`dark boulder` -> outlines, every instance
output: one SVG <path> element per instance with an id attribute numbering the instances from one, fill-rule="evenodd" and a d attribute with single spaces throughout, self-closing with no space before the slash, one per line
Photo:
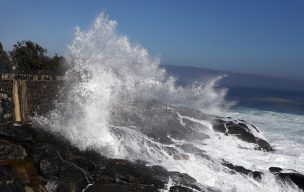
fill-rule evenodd
<path id="1" fill-rule="evenodd" d="M 242 140 L 247 142 L 256 144 L 257 145 L 256 149 L 268 151 L 272 151 L 274 150 L 268 142 L 263 139 L 258 137 L 253 133 L 254 131 L 258 133 L 259 133 L 259 130 L 255 127 L 245 123 L 243 120 L 240 124 L 240 122 L 232 120 L 231 119 L 227 120 L 217 118 L 213 120 L 213 128 L 214 130 L 225 134 L 226 136 L 231 135 L 236 137 Z"/>
<path id="2" fill-rule="evenodd" d="M 14 192 L 16 191 L 25 192 L 25 186 L 18 178 L 16 174 L 9 165 L 0 165 L 0 191 L 3 192 Z"/>
<path id="3" fill-rule="evenodd" d="M 278 173 L 282 171 L 284 169 L 277 167 L 271 167 L 270 166 L 269 171 L 273 173 Z"/>
<path id="4" fill-rule="evenodd" d="M 174 186 L 170 187 L 170 190 L 168 191 L 173 192 L 194 192 L 194 190 L 193 189 L 181 186 Z"/>
<path id="5" fill-rule="evenodd" d="M 28 126 L 19 124 L 13 124 L 15 125 L 9 124 L 5 124 L 0 127 L 1 131 L 0 132 L 0 137 L 2 138 L 9 139 L 18 143 L 23 142 L 29 142 L 33 141 L 33 133 L 31 129 Z"/>
<path id="6" fill-rule="evenodd" d="M 42 192 L 46 192 L 46 190 L 45 186 L 46 182 L 37 172 L 37 170 L 33 165 L 31 160 L 0 160 L 0 166 L 5 166 L 0 169 L 1 176 L 3 175 L 1 184 L 3 188 L 4 189 L 0 191 L 28 191 Z M 14 188 L 14 190 L 9 189 Z"/>
<path id="7" fill-rule="evenodd" d="M 6 143 L 2 141 L 0 141 L 0 160 L 9 160 L 18 159 L 16 160 L 24 159 L 27 155 L 25 150 L 22 146 L 11 143 Z"/>
<path id="8" fill-rule="evenodd" d="M 141 184 L 136 185 L 128 184 L 98 184 L 100 183 L 96 184 L 86 190 L 88 192 L 96 192 L 100 191 L 105 192 L 158 192 L 158 190 L 156 190 L 154 186 L 144 185 L 139 185 Z"/>
<path id="9" fill-rule="evenodd" d="M 145 162 L 139 161 L 132 162 L 120 159 L 108 159 L 93 151 L 81 151 L 71 145 L 63 138 L 52 134 L 37 128 L 31 128 L 31 125 L 15 126 L 12 124 L 0 129 L 0 148 L 3 147 L 0 156 L 5 160 L 0 160 L 0 174 L 1 176 L 0 181 L 3 181 L 0 186 L 0 191 L 21 191 L 32 190 L 35 192 L 56 191 L 115 191 L 128 191 L 132 192 L 151 191 L 155 192 L 165 188 L 170 177 L 174 183 L 179 183 L 170 190 L 172 191 L 179 188 L 180 190 L 189 189 L 197 189 L 198 191 L 203 187 L 197 184 L 195 179 L 186 174 L 177 172 L 171 172 L 159 166 L 147 166 Z M 17 155 L 13 152 L 21 149 L 25 151 L 22 157 Z M 197 150 L 193 147 L 186 145 L 182 147 L 186 150 Z M 206 191 L 215 191 L 213 190 L 203 190 Z"/>
<path id="10" fill-rule="evenodd" d="M 276 167 L 270 167 L 269 170 L 271 172 L 277 176 L 281 179 L 288 182 L 292 182 L 297 185 L 300 189 L 304 190 L 304 175 L 300 173 L 293 170 L 283 170 L 282 168 Z"/>
<path id="11" fill-rule="evenodd" d="M 235 172 L 239 172 L 238 173 L 250 176 L 257 180 L 260 180 L 262 175 L 262 172 L 256 171 L 252 171 L 243 167 L 243 166 L 234 165 L 231 163 L 224 160 L 223 159 L 222 165 L 223 165 L 228 168 L 233 172 L 230 173 L 234 174 Z"/>
<path id="12" fill-rule="evenodd" d="M 284 180 L 291 181 L 297 185 L 300 189 L 304 190 L 304 175 L 303 175 L 299 173 L 295 172 L 293 173 L 279 173 L 278 176 Z"/>

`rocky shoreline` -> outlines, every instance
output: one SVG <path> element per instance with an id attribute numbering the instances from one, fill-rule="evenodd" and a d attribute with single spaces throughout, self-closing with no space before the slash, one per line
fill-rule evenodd
<path id="1" fill-rule="evenodd" d="M 170 172 L 159 166 L 146 166 L 145 162 L 132 162 L 121 159 L 108 159 L 91 150 L 81 151 L 69 144 L 65 139 L 46 132 L 38 128 L 34 128 L 29 124 L 17 125 L 11 124 L 2 125 L 0 130 L 0 175 L 0 191 L 6 192 L 13 191 L 37 192 L 56 191 L 102 191 L 106 192 L 125 191 L 135 192 L 148 191 L 158 191 L 165 188 L 170 179 L 179 182 L 179 186 L 172 186 L 169 191 L 190 191 L 201 190 L 202 186 L 198 185 L 195 180 L 186 174 L 175 172 Z M 206 188 L 206 191 L 217 191 L 215 190 Z"/>
<path id="2" fill-rule="evenodd" d="M 199 191 L 210 192 L 217 192 L 221 190 L 197 183 L 195 179 L 184 173 L 168 171 L 164 168 L 159 166 L 148 166 L 146 162 L 140 161 L 131 162 L 123 159 L 109 159 L 102 156 L 93 150 L 82 151 L 70 144 L 66 139 L 61 136 L 50 133 L 39 127 L 35 127 L 31 124 L 17 124 L 12 122 L 0 125 L 0 192 L 12 192 L 16 191 L 25 192 L 65 192 L 69 191 L 90 192 L 152 192 L 156 191 L 181 192 L 195 192 Z M 124 109 L 119 109 L 117 113 L 112 114 L 117 124 L 127 118 L 130 125 L 137 124 L 144 129 L 140 130 L 155 139 L 164 142 L 170 142 L 163 134 L 164 129 L 173 137 L 178 138 L 182 136 L 187 137 L 194 136 L 201 140 L 208 136 L 195 133 L 191 127 L 195 127 L 195 122 L 188 120 L 184 114 L 187 114 L 198 119 L 213 118 L 213 129 L 220 134 L 235 136 L 239 139 L 256 145 L 256 150 L 263 150 L 269 152 L 275 150 L 267 141 L 254 135 L 260 132 L 253 126 L 241 120 L 211 116 L 192 110 L 185 108 L 177 108 L 163 107 L 163 103 L 153 101 L 146 103 L 139 102 L 135 104 L 137 111 L 124 111 Z M 268 171 L 272 173 L 280 180 L 284 182 L 292 182 L 304 191 L 304 175 L 292 170 L 287 171 L 277 167 L 270 167 Z M 240 174 L 249 176 L 259 181 L 264 172 L 250 170 L 238 165 L 235 165 L 223 159 L 221 163 L 232 174 Z M 184 144 L 178 147 L 186 153 L 191 153 L 212 161 L 211 157 L 191 144 Z M 159 136 L 154 134 L 146 124 L 151 124 L 151 122 L 145 122 L 140 120 L 138 113 L 144 119 L 148 119 L 154 122 L 153 126 L 158 127 Z M 172 154 L 174 160 L 186 160 L 190 157 L 185 154 L 176 154 L 173 149 Z M 153 116 L 147 111 L 152 111 L 156 114 L 161 114 L 162 121 L 158 121 L 157 116 Z M 188 131 L 177 132 L 183 129 Z M 151 118 L 145 118 L 146 115 Z"/>

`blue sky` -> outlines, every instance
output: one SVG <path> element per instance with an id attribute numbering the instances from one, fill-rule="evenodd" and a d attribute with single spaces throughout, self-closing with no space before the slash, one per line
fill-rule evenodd
<path id="1" fill-rule="evenodd" d="M 161 64 L 185 65 L 230 71 L 259 74 L 289 78 L 304 79 L 304 0 L 298 0 L 86 0 L 39 0 L 0 0 L 0 40 L 4 45 L 6 50 L 10 50 L 14 42 L 22 40 L 33 40 L 49 50 L 50 54 L 58 53 L 64 54 L 67 46 L 73 38 L 74 27 L 79 26 L 84 29 L 88 28 L 95 18 L 101 11 L 105 11 L 111 19 L 118 21 L 118 32 L 128 36 L 132 42 L 140 43 L 144 47 L 154 56 L 161 55 Z"/>

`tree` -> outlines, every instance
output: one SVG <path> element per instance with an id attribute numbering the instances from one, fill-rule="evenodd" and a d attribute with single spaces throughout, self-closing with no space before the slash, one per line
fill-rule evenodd
<path id="1" fill-rule="evenodd" d="M 44 68 L 50 72 L 51 74 L 58 75 L 64 75 L 65 71 L 66 73 L 67 68 L 65 64 L 65 58 L 62 56 L 58 56 L 56 53 L 55 56 L 49 59 L 49 62 L 47 64 Z"/>
<path id="2" fill-rule="evenodd" d="M 65 60 L 64 57 L 56 55 L 54 57 L 50 58 L 50 57 L 46 55 L 47 51 L 47 50 L 36 43 L 35 43 L 31 41 L 20 41 L 22 42 L 17 42 L 14 46 L 12 51 L 10 53 L 11 59 L 12 57 L 12 62 L 16 65 L 18 74 L 19 73 L 29 73 L 31 74 L 36 73 L 40 73 L 56 75 L 63 75 L 66 70 L 64 63 Z"/>
<path id="3" fill-rule="evenodd" d="M 10 53 L 11 59 L 12 57 L 12 61 L 17 67 L 17 71 L 20 73 L 33 73 L 43 69 L 43 67 L 47 61 L 48 59 L 49 58 L 45 55 L 47 52 L 47 50 L 43 48 L 39 45 L 38 44 L 31 41 L 20 41 L 22 42 L 17 42 L 14 46 L 12 51 Z"/>
<path id="4" fill-rule="evenodd" d="M 3 49 L 3 47 L 0 41 L 0 73 L 4 72 L 5 73 L 10 72 L 11 70 L 11 65 L 7 54 Z"/>

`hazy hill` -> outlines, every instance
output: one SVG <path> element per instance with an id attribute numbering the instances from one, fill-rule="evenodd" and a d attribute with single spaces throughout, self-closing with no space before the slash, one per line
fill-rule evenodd
<path id="1" fill-rule="evenodd" d="M 232 88 L 244 87 L 251 88 L 257 88 L 276 89 L 283 90 L 300 91 L 304 91 L 304 80 L 296 80 L 282 79 L 273 77 L 269 77 L 260 75 L 246 74 L 228 72 L 213 70 L 202 68 L 186 66 L 163 65 L 160 67 L 166 69 L 167 73 L 177 78 L 179 84 L 186 85 L 194 81 L 204 81 L 217 76 L 222 75 L 226 75 L 226 77 L 221 81 L 220 85 L 225 87 Z"/>

